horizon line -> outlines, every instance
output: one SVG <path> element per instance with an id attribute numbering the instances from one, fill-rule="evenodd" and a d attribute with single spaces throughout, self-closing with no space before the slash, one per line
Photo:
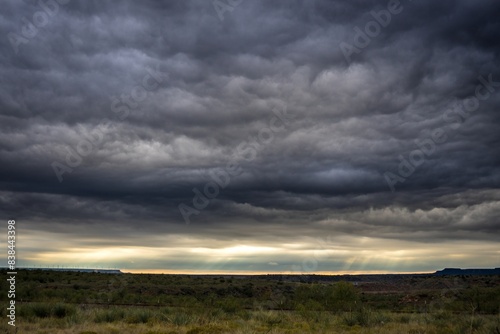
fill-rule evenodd
<path id="1" fill-rule="evenodd" d="M 207 271 L 203 270 L 190 270 L 180 269 L 176 270 L 168 269 L 156 269 L 146 268 L 140 269 L 109 267 L 80 267 L 48 266 L 46 267 L 25 266 L 21 267 L 16 267 L 15 270 L 66 270 L 73 271 L 84 270 L 89 271 L 93 270 L 98 271 L 119 271 L 125 274 L 157 274 L 180 275 L 241 275 L 253 276 L 266 275 L 324 275 L 331 276 L 354 275 L 389 275 L 428 274 L 432 274 L 447 269 L 470 270 L 489 270 L 500 269 L 497 267 L 469 268 L 445 267 L 441 269 L 436 269 L 429 271 L 399 271 L 377 270 L 366 270 L 362 271 L 358 270 L 348 271 L 344 270 L 338 271 L 311 271 L 307 272 L 289 271 L 248 271 L 244 270 L 240 271 L 211 270 Z M 0 270 L 11 270 L 6 266 L 0 266 Z"/>

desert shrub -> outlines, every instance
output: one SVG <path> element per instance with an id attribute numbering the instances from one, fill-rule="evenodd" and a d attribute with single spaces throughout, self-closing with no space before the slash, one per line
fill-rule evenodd
<path id="1" fill-rule="evenodd" d="M 185 313 L 176 313 L 174 314 L 168 318 L 169 322 L 177 326 L 184 326 L 190 324 L 193 320 L 191 316 Z"/>
<path id="2" fill-rule="evenodd" d="M 321 311 L 317 311 L 321 309 L 322 309 L 322 305 L 316 302 L 312 301 L 307 301 L 305 305 L 301 304 L 297 305 L 295 309 L 296 309 L 297 313 L 307 322 L 314 321 L 314 322 L 318 322 L 321 314 Z"/>
<path id="3" fill-rule="evenodd" d="M 500 334 L 500 317 L 498 317 L 496 321 L 487 325 L 483 333 L 488 333 Z"/>
<path id="4" fill-rule="evenodd" d="M 453 315 L 452 314 L 452 313 L 448 311 L 444 311 L 440 310 L 441 311 L 433 312 L 432 314 L 433 318 L 438 321 L 442 320 L 447 321 L 451 319 Z"/>
<path id="5" fill-rule="evenodd" d="M 125 317 L 125 311 L 121 309 L 115 308 L 107 310 L 98 310 L 95 315 L 94 320 L 95 323 L 108 323 L 123 320 Z"/>
<path id="6" fill-rule="evenodd" d="M 76 310 L 74 306 L 59 303 L 53 306 L 52 313 L 53 315 L 58 318 L 62 318 L 74 315 L 76 312 Z"/>
<path id="7" fill-rule="evenodd" d="M 315 284 L 299 286 L 295 291 L 294 299 L 296 307 L 301 304 L 310 311 L 332 310 L 341 311 L 347 311 L 353 308 L 360 297 L 359 290 L 350 283 L 341 281 L 333 285 Z"/>
<path id="8" fill-rule="evenodd" d="M 18 297 L 19 299 L 30 300 L 34 300 L 38 297 L 39 293 L 39 289 L 36 288 L 37 284 L 31 282 L 26 285 L 24 289 L 20 289 L 19 293 L 16 290 L 16 296 L 18 293 Z"/>
<path id="9" fill-rule="evenodd" d="M 50 317 L 51 313 L 51 307 L 49 304 L 39 303 L 32 303 L 34 304 L 21 305 L 19 308 L 19 316 L 22 317 L 28 318 L 32 317 L 41 318 L 46 318 Z"/>
<path id="10" fill-rule="evenodd" d="M 478 330 L 479 329 L 483 326 L 484 322 L 483 318 L 475 317 L 470 320 L 470 328 L 474 330 Z"/>
<path id="11" fill-rule="evenodd" d="M 50 317 L 51 313 L 51 309 L 50 305 L 46 304 L 38 303 L 32 305 L 32 308 L 34 316 L 40 318 L 45 318 Z"/>
<path id="12" fill-rule="evenodd" d="M 29 305 L 21 304 L 21 305 L 17 307 L 17 314 L 21 317 L 26 319 L 34 316 L 31 305 Z"/>
<path id="13" fill-rule="evenodd" d="M 473 288 L 465 289 L 456 294 L 456 299 L 449 306 L 450 309 L 454 311 L 458 311 L 470 313 L 470 312 L 496 314 L 498 311 L 498 300 L 500 300 L 500 287 L 490 288 L 471 287 Z"/>
<path id="14" fill-rule="evenodd" d="M 87 299 L 87 298 L 86 294 L 82 291 L 75 291 L 71 293 L 67 300 L 72 303 L 82 303 L 86 301 Z"/>
<path id="15" fill-rule="evenodd" d="M 313 300 L 309 300 L 304 304 L 305 308 L 311 311 L 315 311 L 315 312 L 319 311 L 323 311 L 324 309 L 323 305 L 319 302 Z"/>
<path id="16" fill-rule="evenodd" d="M 411 320 L 411 316 L 408 314 L 404 314 L 400 316 L 398 316 L 400 317 L 396 320 L 401 323 L 406 323 L 406 324 L 410 322 Z"/>
<path id="17" fill-rule="evenodd" d="M 367 326 L 371 325 L 372 321 L 371 313 L 368 309 L 364 308 L 360 308 L 352 312 L 344 313 L 341 319 L 344 324 L 350 326 Z"/>
<path id="18" fill-rule="evenodd" d="M 373 324 L 383 324 L 388 323 L 391 321 L 391 317 L 390 316 L 387 312 L 382 312 L 379 311 L 375 312 L 371 312 L 370 315 L 370 322 Z"/>
<path id="19" fill-rule="evenodd" d="M 282 314 L 278 311 L 257 311 L 253 313 L 253 315 L 254 319 L 270 328 L 277 325 L 281 324 L 283 322 L 283 318 Z"/>
<path id="20" fill-rule="evenodd" d="M 332 302 L 334 309 L 339 310 L 346 311 L 352 309 L 353 307 L 359 299 L 359 292 L 353 284 L 346 282 L 339 282 L 334 285 L 333 290 Z"/>
<path id="21" fill-rule="evenodd" d="M 207 318 L 211 319 L 214 321 L 215 321 L 220 318 L 224 316 L 225 315 L 224 311 L 218 308 L 212 308 L 214 309 L 209 309 L 207 314 Z"/>
<path id="22" fill-rule="evenodd" d="M 140 309 L 132 312 L 128 315 L 126 319 L 127 323 L 146 323 L 151 319 L 153 318 L 153 315 L 151 311 L 147 310 Z"/>
<path id="23" fill-rule="evenodd" d="M 236 298 L 232 297 L 228 297 L 217 303 L 217 306 L 225 312 L 228 313 L 234 313 L 239 310 L 241 309 L 241 307 L 240 303 Z"/>

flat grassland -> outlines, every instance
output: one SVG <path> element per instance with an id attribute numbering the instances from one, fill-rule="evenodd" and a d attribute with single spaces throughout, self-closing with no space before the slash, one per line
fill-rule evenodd
<path id="1" fill-rule="evenodd" d="M 74 333 L 80 334 L 123 333 L 155 334 L 252 333 L 359 333 L 457 334 L 461 333 L 500 334 L 500 276 L 371 275 L 345 276 L 296 275 L 224 276 L 109 274 L 53 271 L 47 270 L 18 270 L 16 286 L 16 327 L 19 333 L 49 334 Z M 8 288 L 5 278 L 1 283 L 2 319 L 0 332 L 12 333 L 16 330 L 7 324 Z"/>

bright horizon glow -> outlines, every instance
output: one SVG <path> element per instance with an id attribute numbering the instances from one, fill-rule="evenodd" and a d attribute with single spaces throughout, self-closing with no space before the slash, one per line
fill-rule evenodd
<path id="1" fill-rule="evenodd" d="M 480 241 L 464 243 L 454 242 L 436 243 L 426 248 L 422 243 L 380 238 L 354 237 L 341 235 L 322 238 L 297 237 L 293 243 L 285 240 L 279 244 L 256 240 L 221 242 L 215 239 L 187 238 L 182 235 L 168 235 L 162 243 L 160 235 L 151 236 L 149 245 L 145 237 L 130 240 L 122 245 L 105 246 L 106 240 L 88 239 L 44 233 L 43 235 L 27 232 L 19 242 L 20 247 L 25 250 L 18 264 L 23 267 L 120 268 L 123 272 L 140 273 L 190 274 L 317 274 L 330 275 L 361 274 L 420 273 L 431 273 L 448 267 L 465 268 L 492 268 L 500 266 L 493 260 L 500 255 L 496 242 L 487 243 Z M 57 248 L 47 248 L 45 239 L 57 240 Z M 31 247 L 32 251 L 23 245 L 24 242 Z"/>
<path id="2" fill-rule="evenodd" d="M 364 275 L 387 274 L 430 274 L 435 271 L 399 271 L 399 272 L 375 270 L 367 271 L 326 271 L 304 272 L 294 272 L 290 271 L 286 272 L 273 272 L 237 271 L 224 271 L 220 270 L 210 271 L 186 270 L 174 270 L 152 269 L 132 269 L 122 268 L 100 267 L 84 267 L 48 266 L 46 267 L 18 267 L 18 269 L 56 269 L 60 270 L 67 269 L 74 270 L 78 269 L 87 270 L 119 270 L 125 274 L 155 274 L 178 275 L 248 275 L 252 276 L 265 275 L 325 275 L 333 276 L 350 275 Z M 0 267 L 6 271 L 7 267 Z M 489 268 L 477 268 L 480 269 L 491 269 Z M 466 269 L 475 269 L 473 268 L 463 268 Z"/>
<path id="3" fill-rule="evenodd" d="M 375 270 L 371 271 L 332 271 L 298 272 L 261 272 L 241 271 L 237 272 L 218 271 L 207 272 L 193 271 L 169 271 L 157 269 L 146 269 L 142 270 L 138 269 L 133 269 L 129 270 L 125 269 L 120 269 L 123 273 L 142 274 L 175 274 L 198 275 L 331 275 L 335 276 L 342 275 L 352 275 L 375 274 L 422 274 L 433 273 L 428 271 L 420 272 L 408 271 L 410 272 L 401 272 L 379 271 Z"/>

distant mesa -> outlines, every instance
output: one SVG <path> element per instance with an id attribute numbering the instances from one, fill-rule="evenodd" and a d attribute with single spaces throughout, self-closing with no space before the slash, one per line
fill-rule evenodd
<path id="1" fill-rule="evenodd" d="M 445 268 L 445 269 L 438 271 L 436 271 L 434 275 L 442 276 L 447 275 L 500 275 L 500 268 L 488 269 L 472 269 L 450 268 Z"/>

